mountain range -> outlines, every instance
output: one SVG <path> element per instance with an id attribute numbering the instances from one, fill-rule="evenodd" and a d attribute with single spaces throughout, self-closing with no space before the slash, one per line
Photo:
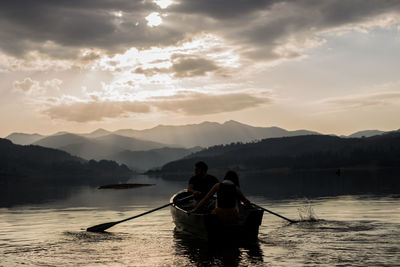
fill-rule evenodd
<path id="1" fill-rule="evenodd" d="M 256 127 L 230 120 L 222 124 L 214 122 L 205 122 L 198 124 L 175 126 L 160 125 L 150 129 L 139 130 L 129 129 L 123 129 L 111 132 L 104 129 L 98 129 L 92 132 L 80 134 L 75 133 L 61 132 L 48 136 L 36 134 L 13 133 L 5 137 L 14 143 L 24 145 L 32 144 L 52 148 L 60 149 L 85 159 L 108 159 L 123 163 L 135 170 L 144 170 L 159 167 L 166 163 L 189 155 L 203 148 L 219 145 L 224 145 L 237 142 L 242 143 L 255 142 L 261 139 L 307 135 L 318 135 L 319 133 L 313 131 L 303 130 L 290 131 L 277 127 Z M 355 133 L 350 136 L 370 136 L 383 133 L 382 131 L 364 131 Z"/>
<path id="2" fill-rule="evenodd" d="M 400 166 L 400 131 L 395 131 L 371 137 L 353 138 L 344 138 L 335 136 L 323 135 L 311 135 L 290 137 L 272 138 L 246 144 L 234 143 L 227 145 L 218 145 L 192 154 L 186 158 L 171 162 L 162 167 L 161 172 L 166 173 L 178 173 L 191 172 L 193 167 L 194 163 L 201 160 L 209 163 L 209 167 L 214 170 L 223 171 L 230 169 L 241 171 L 292 170 L 307 170 L 349 168 L 364 169 L 397 168 L 397 173 Z"/>
<path id="3" fill-rule="evenodd" d="M 274 137 L 291 136 L 314 134 L 318 134 L 315 132 L 304 130 L 290 131 L 277 127 L 255 127 L 230 120 L 222 124 L 214 122 L 204 122 L 200 124 L 195 124 L 179 126 L 168 126 L 160 125 L 151 129 L 141 130 L 135 130 L 127 129 L 114 132 L 121 135 L 138 138 L 169 144 L 178 144 L 184 147 L 191 147 L 196 146 L 207 147 L 222 144 L 228 144 L 234 142 L 248 142 L 256 140 Z"/>

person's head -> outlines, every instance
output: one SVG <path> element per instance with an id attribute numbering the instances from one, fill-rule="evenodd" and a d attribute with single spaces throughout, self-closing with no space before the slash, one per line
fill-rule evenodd
<path id="1" fill-rule="evenodd" d="M 207 173 L 208 169 L 208 167 L 206 163 L 202 161 L 200 161 L 195 164 L 195 174 L 198 175 L 205 175 Z"/>
<path id="2" fill-rule="evenodd" d="M 229 180 L 233 182 L 236 186 L 240 187 L 238 174 L 234 171 L 230 171 L 232 170 L 228 171 L 227 171 L 225 175 L 224 180 Z"/>

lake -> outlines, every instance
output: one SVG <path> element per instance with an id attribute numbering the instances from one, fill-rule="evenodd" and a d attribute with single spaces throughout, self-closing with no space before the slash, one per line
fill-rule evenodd
<path id="1" fill-rule="evenodd" d="M 291 219 L 300 219 L 300 214 L 305 220 L 295 224 L 291 224 L 269 213 L 264 213 L 258 243 L 239 247 L 214 247 L 206 242 L 195 239 L 189 235 L 175 232 L 169 207 L 113 227 L 106 234 L 85 232 L 86 228 L 100 223 L 120 220 L 168 203 L 170 196 L 186 186 L 186 181 L 174 181 L 144 176 L 134 177 L 130 182 L 155 184 L 154 186 L 121 190 L 100 190 L 89 187 L 74 187 L 64 191 L 60 188 L 46 189 L 47 194 L 41 194 L 40 201 L 31 201 L 34 193 L 13 197 L 11 192 L 1 198 L 0 219 L 0 266 L 188 266 L 400 266 L 400 194 L 398 186 L 380 195 L 375 186 L 371 190 L 348 194 L 343 185 L 336 196 L 332 187 L 306 190 L 307 184 L 294 186 L 282 197 L 278 197 L 279 188 L 273 187 L 273 183 L 263 183 L 247 178 L 242 179 L 242 189 L 251 201 Z M 312 215 L 319 220 L 315 221 L 306 220 Z M 33 190 L 23 189 L 27 192 L 41 192 Z"/>

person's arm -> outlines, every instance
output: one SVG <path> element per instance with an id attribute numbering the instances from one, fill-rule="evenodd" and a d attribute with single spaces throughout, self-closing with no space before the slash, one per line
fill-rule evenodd
<path id="1" fill-rule="evenodd" d="M 192 184 L 188 184 L 188 186 L 187 191 L 193 193 L 194 195 L 198 195 L 202 193 L 201 192 L 196 190 L 194 190 L 194 185 Z"/>
<path id="2" fill-rule="evenodd" d="M 196 207 L 189 212 L 194 212 L 196 211 L 204 205 L 215 193 L 218 189 L 219 187 L 219 183 L 218 183 L 214 185 L 207 194 L 207 195 L 195 206 Z"/>
<path id="3" fill-rule="evenodd" d="M 241 201 L 246 205 L 249 206 L 251 205 L 251 203 L 243 194 L 239 187 L 235 187 L 237 188 L 237 192 Z"/>

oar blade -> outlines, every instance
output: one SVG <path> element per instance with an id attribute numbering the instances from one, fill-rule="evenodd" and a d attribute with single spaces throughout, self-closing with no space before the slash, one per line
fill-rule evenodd
<path id="1" fill-rule="evenodd" d="M 105 223 L 93 226 L 86 229 L 86 231 L 91 232 L 103 232 L 107 229 L 113 226 L 119 222 L 107 222 L 109 223 Z"/>

